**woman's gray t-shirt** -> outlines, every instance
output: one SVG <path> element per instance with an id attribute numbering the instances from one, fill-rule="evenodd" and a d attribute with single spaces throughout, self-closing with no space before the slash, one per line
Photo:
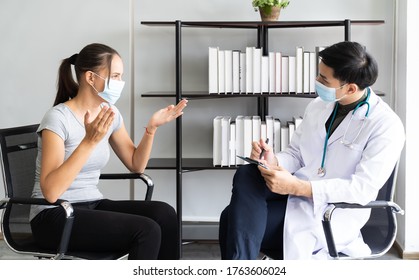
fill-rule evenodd
<path id="1" fill-rule="evenodd" d="M 114 121 L 107 134 L 98 144 L 81 170 L 70 186 L 59 198 L 66 200 L 72 203 L 98 200 L 104 197 L 97 187 L 101 170 L 107 163 L 110 157 L 109 138 L 112 133 L 120 128 L 123 122 L 122 116 L 116 107 L 112 105 L 112 109 L 115 113 Z M 42 120 L 38 129 L 38 153 L 36 163 L 35 182 L 32 197 L 37 198 L 44 198 L 40 186 L 41 159 L 42 155 L 42 141 L 41 132 L 45 129 L 49 130 L 57 134 L 64 142 L 65 152 L 65 156 L 64 160 L 67 160 L 77 147 L 85 136 L 85 129 L 84 124 L 79 121 L 70 109 L 63 102 L 53 107 L 47 112 Z M 31 208 L 30 219 L 34 218 L 39 212 L 51 206 L 34 205 Z"/>

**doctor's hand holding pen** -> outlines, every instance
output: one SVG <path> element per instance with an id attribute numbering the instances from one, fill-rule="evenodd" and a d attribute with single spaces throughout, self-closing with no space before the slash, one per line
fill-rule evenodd
<path id="1" fill-rule="evenodd" d="M 272 147 L 268 145 L 269 141 L 267 138 L 265 142 L 264 139 L 259 139 L 261 140 L 252 142 L 252 148 L 250 158 L 251 158 L 258 161 L 265 160 L 268 164 L 273 165 L 278 165 L 277 158 L 276 158 Z"/>
<path id="2" fill-rule="evenodd" d="M 281 166 L 276 165 L 278 164 L 271 165 L 265 160 L 260 160 L 267 168 L 260 166 L 258 168 L 263 176 L 267 186 L 272 192 L 279 194 L 285 195 L 289 195 L 302 196 L 312 198 L 312 190 L 310 181 L 302 180 L 291 174 L 291 173 Z"/>

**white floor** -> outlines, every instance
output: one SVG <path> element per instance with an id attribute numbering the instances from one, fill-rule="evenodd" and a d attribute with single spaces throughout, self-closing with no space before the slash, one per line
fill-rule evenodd
<path id="1" fill-rule="evenodd" d="M 195 242 L 187 243 L 183 245 L 182 252 L 182 260 L 220 260 L 220 256 L 219 245 L 215 241 L 211 242 Z M 15 253 L 8 248 L 4 241 L 5 240 L 0 240 L 0 260 L 15 260 L 34 259 L 34 257 Z M 386 255 L 378 259 L 393 260 L 402 260 L 393 247 Z"/>

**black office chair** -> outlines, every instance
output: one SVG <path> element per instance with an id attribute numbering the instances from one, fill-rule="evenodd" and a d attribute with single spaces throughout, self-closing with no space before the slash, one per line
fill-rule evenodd
<path id="1" fill-rule="evenodd" d="M 339 208 L 350 209 L 371 208 L 371 213 L 370 218 L 361 230 L 362 235 L 365 242 L 371 249 L 371 254 L 366 256 L 358 257 L 355 259 L 375 258 L 380 257 L 389 251 L 396 238 L 397 226 L 396 214 L 404 215 L 404 211 L 393 200 L 396 182 L 396 178 L 398 167 L 397 163 L 391 175 L 380 190 L 376 200 L 371 202 L 364 206 L 356 204 L 338 203 L 329 204 L 324 214 L 322 222 L 330 256 L 335 259 L 354 259 L 341 253 L 337 252 L 331 227 L 331 223 L 333 211 Z"/>
<path id="2" fill-rule="evenodd" d="M 0 209 L 4 209 L 1 222 L 1 230 L 4 237 L 4 240 L 11 250 L 17 253 L 33 255 L 34 257 L 56 259 L 91 259 L 95 260 L 116 259 L 121 259 L 127 257 L 127 252 L 75 252 L 67 251 L 68 244 L 70 237 L 74 215 L 72 206 L 68 201 L 60 200 L 52 204 L 44 199 L 31 198 L 32 191 L 34 183 L 35 169 L 35 164 L 37 153 L 37 135 L 36 131 L 39 124 L 25 126 L 12 128 L 0 129 L 0 141 L 1 159 L 5 191 L 5 198 L 0 201 Z M 60 245 L 56 250 L 52 251 L 40 249 L 33 238 L 29 220 L 29 216 L 30 206 L 35 204 L 40 205 L 56 205 L 62 208 L 66 215 L 66 222 L 63 231 Z M 126 173 L 116 173 L 112 174 L 102 174 L 101 179 L 140 179 L 147 185 L 145 200 L 151 200 L 154 184 L 151 178 L 145 174 Z"/>
<path id="3" fill-rule="evenodd" d="M 358 204 L 338 203 L 331 203 L 326 209 L 322 222 L 330 256 L 335 259 L 355 259 L 341 253 L 338 253 L 335 244 L 331 227 L 331 222 L 333 211 L 338 208 L 352 209 L 371 208 L 371 214 L 369 219 L 361 230 L 362 235 L 364 240 L 371 250 L 371 254 L 366 256 L 357 257 L 357 259 L 375 258 L 380 257 L 389 251 L 395 240 L 397 228 L 396 214 L 405 214 L 401 207 L 393 202 L 393 198 L 395 189 L 398 165 L 397 163 L 390 176 L 380 190 L 376 200 L 369 203 L 363 206 Z M 262 259 L 283 259 L 282 251 L 274 250 L 267 248 L 261 248 Z"/>

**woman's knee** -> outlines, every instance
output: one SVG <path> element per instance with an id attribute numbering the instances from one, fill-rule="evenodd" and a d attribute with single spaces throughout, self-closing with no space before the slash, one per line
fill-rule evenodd
<path id="1" fill-rule="evenodd" d="M 177 217 L 176 212 L 172 206 L 164 202 L 160 201 L 153 201 L 152 211 L 153 213 L 153 219 L 160 224 L 169 222 L 173 222 L 177 220 Z"/>
<path id="2" fill-rule="evenodd" d="M 161 228 L 159 224 L 153 220 L 147 218 L 143 219 L 138 223 L 137 227 L 135 237 L 138 243 L 142 243 L 157 244 L 160 246 L 161 238 Z"/>

